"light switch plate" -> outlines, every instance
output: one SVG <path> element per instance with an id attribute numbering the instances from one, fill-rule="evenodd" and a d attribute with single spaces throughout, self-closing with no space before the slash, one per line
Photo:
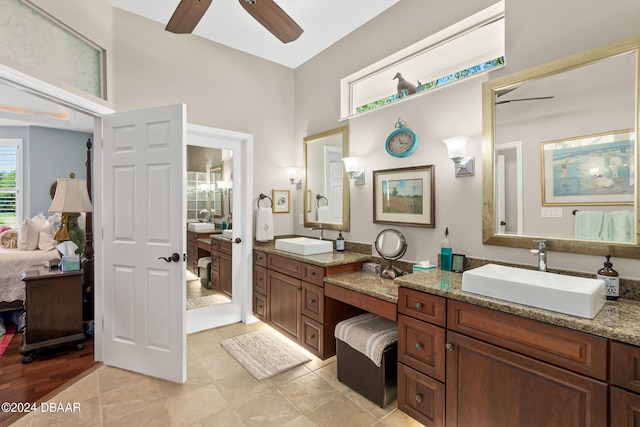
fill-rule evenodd
<path id="1" fill-rule="evenodd" d="M 563 209 L 560 207 L 542 207 L 541 214 L 542 218 L 562 218 L 563 216 Z"/>

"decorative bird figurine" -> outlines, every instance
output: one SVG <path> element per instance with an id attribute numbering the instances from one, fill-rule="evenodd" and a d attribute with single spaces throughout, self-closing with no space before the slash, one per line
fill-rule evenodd
<path id="1" fill-rule="evenodd" d="M 408 96 L 416 93 L 416 85 L 413 84 L 406 80 L 402 77 L 401 73 L 398 72 L 393 79 L 398 79 L 397 88 L 397 94 L 400 99 L 403 95 L 403 92 L 406 92 L 406 96 Z"/>

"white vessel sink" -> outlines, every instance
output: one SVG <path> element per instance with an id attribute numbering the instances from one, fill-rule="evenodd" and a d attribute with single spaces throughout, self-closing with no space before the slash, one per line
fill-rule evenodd
<path id="1" fill-rule="evenodd" d="M 333 251 L 333 244 L 331 241 L 314 239 L 303 237 L 299 237 L 297 238 L 293 238 L 277 239 L 275 242 L 275 249 L 284 251 L 300 255 L 311 255 L 323 253 L 328 253 Z"/>
<path id="2" fill-rule="evenodd" d="M 465 271 L 462 278 L 462 290 L 482 295 L 585 318 L 593 319 L 605 303 L 606 298 L 604 281 L 595 279 L 568 276 L 552 273 L 523 269 L 492 264 L 488 264 L 481 267 Z"/>
<path id="3" fill-rule="evenodd" d="M 233 230 L 230 230 L 226 229 L 222 231 L 222 237 L 224 238 L 231 239 L 233 236 Z"/>
<path id="4" fill-rule="evenodd" d="M 187 227 L 189 231 L 200 232 L 213 232 L 215 229 L 215 224 L 211 223 L 189 223 Z"/>

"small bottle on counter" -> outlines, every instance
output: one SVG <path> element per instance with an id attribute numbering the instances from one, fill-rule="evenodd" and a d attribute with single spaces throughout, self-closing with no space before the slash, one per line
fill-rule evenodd
<path id="1" fill-rule="evenodd" d="M 345 251 L 345 241 L 342 235 L 342 233 L 343 232 L 339 231 L 339 234 L 336 240 L 336 251 Z"/>
<path id="2" fill-rule="evenodd" d="M 604 263 L 604 267 L 598 270 L 596 278 L 605 281 L 606 297 L 607 300 L 617 300 L 619 296 L 619 273 L 612 268 L 612 264 L 610 261 L 610 255 L 606 255 L 606 262 Z"/>
<path id="3" fill-rule="evenodd" d="M 451 245 L 449 239 L 449 232 L 446 226 L 444 239 L 441 242 L 441 251 L 440 262 L 441 270 L 446 271 L 451 271 L 452 267 L 452 250 Z"/>

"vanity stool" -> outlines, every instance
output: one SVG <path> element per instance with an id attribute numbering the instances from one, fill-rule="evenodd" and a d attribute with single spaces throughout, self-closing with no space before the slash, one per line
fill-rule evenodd
<path id="1" fill-rule="evenodd" d="M 373 314 L 368 313 L 337 323 L 335 330 L 336 344 L 337 374 L 338 380 L 373 402 L 383 408 L 396 399 L 397 391 L 397 323 Z"/>

